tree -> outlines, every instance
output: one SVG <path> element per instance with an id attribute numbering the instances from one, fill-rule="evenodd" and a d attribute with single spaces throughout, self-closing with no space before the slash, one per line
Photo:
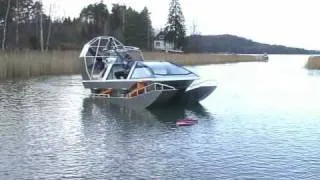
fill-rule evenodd
<path id="1" fill-rule="evenodd" d="M 46 44 L 46 51 L 47 53 L 49 48 L 51 35 L 52 27 L 52 19 L 51 21 L 52 13 L 52 4 L 50 4 L 49 13 L 49 21 L 48 30 Z"/>
<path id="2" fill-rule="evenodd" d="M 198 29 L 198 26 L 195 20 L 194 20 L 191 27 L 191 36 L 194 35 L 201 35 L 201 33 Z"/>
<path id="3" fill-rule="evenodd" d="M 117 4 L 113 4 L 112 13 L 109 14 L 107 6 L 101 2 L 89 5 L 82 10 L 78 18 L 71 19 L 70 17 L 52 18 L 52 6 L 48 13 L 43 12 L 43 8 L 41 0 L 0 0 L 0 50 L 3 42 L 4 49 L 12 49 L 16 48 L 23 49 L 30 49 L 46 51 L 50 49 L 73 50 L 81 48 L 81 44 L 96 36 L 105 35 L 111 35 L 122 41 L 126 44 L 140 47 L 144 49 L 150 49 L 153 32 L 148 9 L 144 8 L 140 13 L 131 8 Z M 2 32 L 3 28 L 5 31 L 5 36 Z"/>
<path id="4" fill-rule="evenodd" d="M 11 4 L 11 10 L 12 12 L 10 18 L 11 18 L 9 22 L 11 23 L 11 31 L 13 32 L 13 28 L 15 28 L 15 43 L 13 43 L 13 34 L 12 32 L 11 35 L 12 42 L 11 43 L 12 45 L 15 44 L 15 48 L 22 48 L 23 46 L 24 38 L 25 40 L 28 36 L 29 32 L 34 32 L 32 31 L 28 31 L 30 23 L 35 19 L 36 15 L 36 10 L 35 3 L 31 0 L 15 0 L 15 2 Z M 14 24 L 12 23 L 11 22 L 14 22 Z"/>
<path id="5" fill-rule="evenodd" d="M 150 45 L 151 43 L 152 37 L 151 39 L 152 33 L 153 35 L 152 30 L 151 21 L 149 16 L 149 12 L 147 8 L 144 8 L 140 13 L 136 11 L 131 8 L 128 8 L 126 12 L 126 20 L 124 32 L 124 43 L 129 45 L 136 46 L 137 46 L 144 49 L 151 49 Z"/>
<path id="6" fill-rule="evenodd" d="M 146 46 L 145 47 L 150 50 L 152 47 L 151 48 L 152 41 L 153 31 L 150 17 L 150 13 L 146 7 L 141 11 L 140 15 L 141 21 L 141 25 L 142 29 L 141 30 L 144 35 L 143 37 L 144 42 L 146 42 Z"/>
<path id="7" fill-rule="evenodd" d="M 39 17 L 40 27 L 40 44 L 41 52 L 44 52 L 44 40 L 43 25 L 43 7 L 42 2 L 38 1 L 37 1 L 34 6 L 35 6 L 36 11 L 38 15 L 40 18 Z"/>
<path id="8" fill-rule="evenodd" d="M 126 10 L 127 10 L 126 6 L 124 6 L 117 4 L 113 4 L 112 10 L 112 14 L 110 18 L 111 34 L 121 41 L 124 41 L 124 37 L 125 27 L 127 21 L 126 20 Z"/>
<path id="9" fill-rule="evenodd" d="M 125 23 L 124 34 L 124 39 L 123 43 L 134 46 L 138 46 L 141 47 L 141 43 L 143 41 L 139 38 L 141 38 L 140 28 L 141 29 L 140 23 L 139 20 L 140 20 L 139 13 L 131 8 L 128 8 L 126 11 L 126 18 L 127 22 Z"/>
<path id="10" fill-rule="evenodd" d="M 107 34 L 108 30 L 107 25 L 108 24 L 109 12 L 107 6 L 101 2 L 102 3 L 91 4 L 82 10 L 80 16 L 81 20 L 87 24 L 87 31 L 89 35 L 94 36 L 105 34 Z"/>
<path id="11" fill-rule="evenodd" d="M 11 0 L 8 0 L 6 12 L 4 22 L 3 33 L 2 48 L 3 52 L 5 49 L 6 33 L 7 30 L 8 18 L 10 10 Z"/>
<path id="12" fill-rule="evenodd" d="M 168 21 L 165 29 L 166 35 L 166 40 L 170 42 L 173 42 L 175 46 L 175 48 L 179 48 L 183 47 L 185 39 L 185 35 L 186 35 L 184 22 L 185 22 L 181 7 L 179 0 L 171 0 L 169 11 Z"/>
<path id="13" fill-rule="evenodd" d="M 15 15 L 16 25 L 16 46 L 19 46 L 19 28 L 20 18 L 19 14 L 20 16 L 20 11 L 19 0 L 16 0 L 16 11 Z"/>

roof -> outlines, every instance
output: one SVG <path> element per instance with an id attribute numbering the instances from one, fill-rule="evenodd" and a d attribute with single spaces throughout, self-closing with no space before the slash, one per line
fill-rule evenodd
<path id="1" fill-rule="evenodd" d="M 155 40 L 165 40 L 166 33 L 167 32 L 161 31 L 156 35 Z"/>

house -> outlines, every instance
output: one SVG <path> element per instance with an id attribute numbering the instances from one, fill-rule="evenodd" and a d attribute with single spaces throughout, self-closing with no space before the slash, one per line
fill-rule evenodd
<path id="1" fill-rule="evenodd" d="M 165 32 L 161 31 L 155 38 L 154 43 L 154 50 L 163 51 L 174 51 L 174 43 L 168 42 L 165 41 Z"/>

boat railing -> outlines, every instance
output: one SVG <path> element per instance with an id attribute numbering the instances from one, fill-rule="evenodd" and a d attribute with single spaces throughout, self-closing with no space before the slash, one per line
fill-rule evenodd
<path id="1" fill-rule="evenodd" d="M 154 83 L 150 84 L 146 86 L 139 88 L 136 89 L 127 94 L 128 97 L 132 97 L 137 96 L 141 94 L 145 94 L 153 91 L 165 91 L 176 90 L 175 88 L 169 85 L 158 83 Z"/>
<path id="2" fill-rule="evenodd" d="M 171 90 L 177 90 L 173 87 L 165 84 L 157 83 L 153 83 L 143 88 L 147 91 L 144 92 L 154 91 L 158 91 Z"/>
<path id="3" fill-rule="evenodd" d="M 157 83 L 153 83 L 148 85 L 147 86 L 135 89 L 125 94 L 126 95 L 111 96 L 111 94 L 97 93 L 92 93 L 93 97 L 114 98 L 130 98 L 138 96 L 142 94 L 151 93 L 149 92 L 158 91 L 166 91 L 177 90 L 173 87 L 165 84 Z"/>

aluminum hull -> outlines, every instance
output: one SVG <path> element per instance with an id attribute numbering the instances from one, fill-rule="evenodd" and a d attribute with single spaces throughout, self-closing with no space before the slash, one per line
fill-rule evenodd
<path id="1" fill-rule="evenodd" d="M 215 90 L 217 86 L 203 86 L 188 90 L 187 90 L 183 92 L 177 93 L 171 102 L 174 103 L 182 105 L 190 105 L 198 103 L 206 98 Z"/>
<path id="2" fill-rule="evenodd" d="M 199 87 L 188 91 L 180 92 L 178 90 L 158 91 L 154 91 L 139 95 L 139 96 L 131 98 L 117 97 L 113 97 L 95 96 L 93 97 L 98 98 L 105 99 L 105 101 L 110 103 L 133 108 L 150 108 L 155 107 L 175 105 L 180 106 L 187 106 L 191 105 L 196 104 L 208 97 L 216 88 L 216 86 L 202 86 L 204 87 Z"/>
<path id="3" fill-rule="evenodd" d="M 187 89 L 190 85 L 195 79 L 194 78 L 174 79 L 164 79 L 157 78 L 159 79 L 146 79 L 126 80 L 108 80 L 104 81 L 98 80 L 84 80 L 83 83 L 84 87 L 90 89 L 112 88 L 118 89 L 122 88 L 126 88 L 128 89 L 138 82 L 144 81 L 151 82 L 156 82 L 168 85 L 173 87 L 177 89 Z"/>
<path id="4" fill-rule="evenodd" d="M 107 102 L 118 105 L 122 106 L 126 106 L 132 108 L 140 109 L 149 108 L 149 107 L 163 105 L 169 103 L 176 94 L 178 92 L 175 90 L 166 90 L 162 91 L 154 91 L 139 95 L 139 96 L 134 97 L 130 98 L 126 97 L 112 97 L 98 96 L 94 96 L 94 98 L 98 98 L 103 99 Z"/>

